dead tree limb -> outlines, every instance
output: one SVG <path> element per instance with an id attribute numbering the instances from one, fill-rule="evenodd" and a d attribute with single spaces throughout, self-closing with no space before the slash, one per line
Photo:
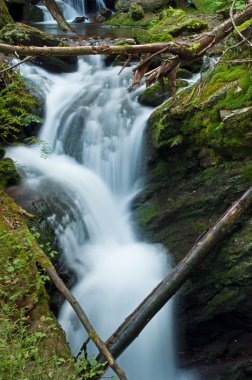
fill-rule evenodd
<path id="1" fill-rule="evenodd" d="M 50 266 L 46 266 L 45 270 L 57 288 L 64 296 L 71 305 L 75 311 L 78 317 L 88 334 L 90 339 L 94 342 L 99 351 L 107 362 L 108 366 L 112 368 L 120 380 L 127 380 L 126 376 L 124 372 L 118 365 L 106 346 L 106 345 L 100 338 L 94 329 L 87 316 L 82 308 L 76 299 L 73 295 L 65 285 L 54 269 Z"/>
<path id="2" fill-rule="evenodd" d="M 234 8 L 237 1 L 238 0 L 233 0 L 233 2 L 230 8 L 230 16 L 233 26 L 235 30 L 238 34 L 242 40 L 243 41 L 247 43 L 250 47 L 252 47 L 252 43 L 247 39 L 237 27 L 237 26 L 234 19 Z"/>
<path id="3" fill-rule="evenodd" d="M 141 332 L 148 323 L 167 302 L 193 273 L 201 261 L 207 257 L 216 244 L 229 234 L 235 225 L 252 204 L 252 187 L 250 187 L 229 209 L 203 237 L 196 243 L 185 257 L 157 286 L 142 302 L 125 320 L 121 325 L 110 337 L 105 343 L 114 357 L 117 358 L 134 340 Z M 98 361 L 103 360 L 103 356 L 99 354 Z"/>
<path id="4" fill-rule="evenodd" d="M 56 0 L 42 0 L 46 7 L 58 24 L 61 30 L 65 32 L 74 32 L 74 30 L 67 22 L 64 17 L 63 13 L 60 8 L 58 4 L 54 1 Z"/>
<path id="5" fill-rule="evenodd" d="M 0 44 L 0 52 L 7 54 L 13 54 L 18 53 L 19 55 L 40 56 L 57 55 L 55 56 L 78 55 L 97 55 L 95 54 L 110 55 L 152 53 L 161 52 L 165 47 L 167 53 L 170 53 L 180 58 L 181 63 L 187 63 L 202 57 L 209 48 L 227 36 L 231 32 L 233 31 L 234 27 L 231 19 L 229 19 L 218 26 L 211 31 L 198 38 L 193 40 L 190 44 L 186 43 L 182 44 L 177 42 L 158 43 L 139 45 L 113 46 L 108 45 L 92 46 L 51 47 L 25 46 L 2 44 Z M 247 7 L 243 11 L 236 14 L 233 18 L 236 26 L 238 26 L 252 17 L 252 3 L 249 3 Z"/>

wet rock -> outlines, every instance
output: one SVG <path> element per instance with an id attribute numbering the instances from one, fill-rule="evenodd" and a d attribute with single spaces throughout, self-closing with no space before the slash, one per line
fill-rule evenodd
<path id="1" fill-rule="evenodd" d="M 82 17 L 77 17 L 71 22 L 76 23 L 83 23 L 87 20 L 89 19 L 84 16 L 80 16 Z"/>
<path id="2" fill-rule="evenodd" d="M 250 74 L 242 64 L 234 68 L 224 63 L 216 69 L 210 81 L 205 82 L 205 87 L 196 95 L 193 87 L 185 90 L 163 104 L 151 115 L 146 132 L 146 158 L 149 172 L 145 178 L 146 187 L 135 203 L 134 211 L 137 217 L 139 232 L 147 241 L 161 242 L 166 246 L 175 262 L 179 262 L 195 243 L 200 235 L 212 226 L 240 195 L 251 186 L 252 176 L 252 128 L 251 81 Z M 178 318 L 177 329 L 184 332 L 182 339 L 183 365 L 202 368 L 202 380 L 221 379 L 251 379 L 251 361 L 252 307 L 251 303 L 252 285 L 252 228 L 251 209 L 235 227 L 231 235 L 217 246 L 182 288 L 178 297 Z"/>
<path id="3" fill-rule="evenodd" d="M 34 22 L 40 22 L 44 21 L 44 15 L 42 9 L 35 5 L 33 6 L 26 7 L 25 12 L 25 18 L 24 16 L 25 21 Z"/>
<path id="4" fill-rule="evenodd" d="M 102 8 L 100 11 L 101 16 L 102 16 L 107 20 L 110 16 L 111 18 L 112 12 L 110 9 L 106 8 Z"/>
<path id="5" fill-rule="evenodd" d="M 250 115 L 252 115 L 252 106 L 250 107 L 245 107 L 241 109 L 232 110 L 228 110 L 226 109 L 220 110 L 220 117 L 222 121 L 229 122 L 235 121 L 238 117 Z"/>
<path id="6" fill-rule="evenodd" d="M 62 41 L 55 37 L 39 30 L 31 26 L 20 23 L 14 24 L 9 24 L 4 27 L 0 32 L 0 40 L 8 44 L 13 44 L 29 46 L 29 45 L 42 46 L 60 46 L 62 43 Z M 46 57 L 37 57 L 33 62 L 53 72 L 71 72 L 76 69 L 77 61 L 77 57 L 63 56 L 64 57 L 48 56 Z"/>

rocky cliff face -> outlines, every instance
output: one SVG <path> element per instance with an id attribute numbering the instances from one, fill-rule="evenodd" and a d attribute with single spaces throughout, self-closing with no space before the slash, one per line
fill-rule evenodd
<path id="1" fill-rule="evenodd" d="M 252 184 L 252 96 L 252 79 L 248 64 L 231 65 L 224 63 L 216 68 L 214 72 L 192 88 L 179 93 L 175 99 L 170 99 L 154 112 L 149 121 L 146 139 L 146 156 L 148 168 L 145 190 L 137 200 L 135 206 L 140 232 L 147 240 L 163 243 L 169 250 L 175 263 L 181 260 L 200 236 L 217 221 L 221 214 Z M 181 365 L 197 367 L 201 371 L 203 380 L 217 378 L 224 379 L 251 379 L 251 367 L 252 351 L 250 343 L 252 335 L 252 306 L 250 298 L 252 291 L 252 212 L 249 212 L 236 226 L 231 236 L 219 244 L 183 287 L 177 299 L 178 305 L 178 322 L 177 329 L 183 341 L 180 360 Z M 249 54 L 247 49 L 243 48 L 226 58 L 229 60 Z"/>

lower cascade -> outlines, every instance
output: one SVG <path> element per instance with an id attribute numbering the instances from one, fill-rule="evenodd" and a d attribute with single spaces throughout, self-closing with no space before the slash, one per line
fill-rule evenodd
<path id="1" fill-rule="evenodd" d="M 143 170 L 142 153 L 143 135 L 147 119 L 151 110 L 140 106 L 136 99 L 141 89 L 127 91 L 131 78 L 131 69 L 127 68 L 118 76 L 119 67 L 104 68 L 103 59 L 97 56 L 79 60 L 78 70 L 74 73 L 61 75 L 52 74 L 31 65 L 23 65 L 23 77 L 43 89 L 46 107 L 45 122 L 39 137 L 43 142 L 45 150 L 38 146 L 10 148 L 8 153 L 17 164 L 23 177 L 25 186 L 35 191 L 50 204 L 51 211 L 50 222 L 54 228 L 67 263 L 76 275 L 77 281 L 72 291 L 86 312 L 102 339 L 106 340 L 143 299 L 162 279 L 169 270 L 167 254 L 161 245 L 152 245 L 139 241 L 135 234 L 131 218 L 130 203 L 143 185 L 140 179 Z M 175 355 L 176 347 L 173 336 L 172 305 L 170 301 L 153 319 L 139 336 L 121 356 L 118 361 L 130 380 L 163 380 L 192 379 L 190 374 L 175 370 Z M 59 320 L 65 332 L 73 354 L 77 354 L 87 336 L 74 311 L 66 301 L 60 312 Z M 89 345 L 90 354 L 96 354 L 95 348 Z"/>

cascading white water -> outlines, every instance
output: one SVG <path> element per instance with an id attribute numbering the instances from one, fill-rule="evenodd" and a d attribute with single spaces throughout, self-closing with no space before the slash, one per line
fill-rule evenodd
<path id="1" fill-rule="evenodd" d="M 80 17 L 88 15 L 87 14 L 85 0 L 56 0 L 57 3 L 61 9 L 66 20 L 70 22 L 74 20 L 76 17 Z M 44 19 L 43 22 L 46 23 L 55 23 L 55 21 L 45 5 L 42 3 L 38 3 L 38 7 L 42 10 Z M 98 12 L 102 9 L 106 8 L 106 3 L 102 0 L 96 0 L 95 3 L 95 8 Z"/>
<path id="2" fill-rule="evenodd" d="M 57 3 L 61 9 L 66 20 L 70 22 L 74 20 L 76 17 L 85 15 L 86 13 L 85 14 L 84 4 L 81 9 L 80 7 L 75 7 L 75 5 L 70 2 L 69 3 L 65 0 L 64 1 L 58 0 Z M 43 3 L 39 3 L 37 6 L 41 9 L 43 13 L 44 23 L 56 23 L 52 16 L 45 5 Z"/>
<path id="3" fill-rule="evenodd" d="M 150 110 L 139 105 L 137 101 L 139 89 L 130 92 L 126 91 L 131 79 L 131 70 L 126 68 L 122 75 L 118 77 L 118 68 L 105 68 L 100 57 L 93 57 L 79 61 L 79 67 L 76 73 L 60 75 L 49 74 L 42 69 L 27 65 L 23 69 L 23 75 L 44 89 L 46 104 L 46 119 L 40 138 L 52 147 L 53 153 L 44 159 L 38 147 L 19 147 L 10 149 L 8 153 L 17 163 L 23 174 L 25 185 L 35 190 L 50 203 L 54 214 L 50 219 L 57 235 L 68 265 L 76 273 L 77 283 L 72 290 L 102 338 L 106 340 L 125 318 L 156 285 L 168 271 L 167 254 L 160 245 L 152 245 L 141 242 L 135 237 L 130 218 L 130 201 L 140 189 L 139 177 L 142 169 L 141 153 L 143 133 Z M 121 357 L 119 361 L 126 372 L 129 380 L 174 380 L 181 379 L 180 373 L 175 370 L 172 330 L 172 306 L 170 302 L 154 318 Z M 77 353 L 87 335 L 69 304 L 65 303 L 61 310 L 59 320 L 65 331 L 73 353 Z"/>

